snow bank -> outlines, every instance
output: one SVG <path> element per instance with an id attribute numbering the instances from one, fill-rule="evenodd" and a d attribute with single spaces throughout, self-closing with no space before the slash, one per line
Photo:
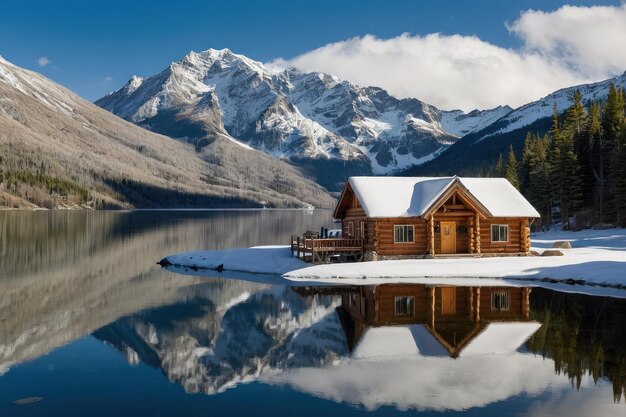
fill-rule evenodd
<path id="1" fill-rule="evenodd" d="M 573 249 L 560 249 L 565 256 L 553 257 L 509 257 L 405 260 L 317 265 L 285 273 L 285 278 L 292 280 L 307 279 L 321 282 L 340 281 L 345 284 L 364 283 L 364 279 L 404 280 L 408 278 L 416 282 L 431 278 L 448 279 L 464 278 L 464 283 L 467 279 L 501 278 L 526 279 L 583 280 L 587 283 L 615 286 L 626 286 L 626 229 L 611 229 L 609 230 L 592 230 L 577 232 L 550 232 L 537 234 L 532 236 L 533 249 L 539 251 L 552 247 L 553 243 L 558 240 L 570 240 Z M 466 285 L 472 285 L 468 279 Z"/>
<path id="2" fill-rule="evenodd" d="M 511 257 L 403 260 L 336 264 L 312 265 L 292 257 L 289 246 L 264 246 L 242 249 L 188 252 L 165 257 L 175 272 L 205 276 L 208 270 L 215 270 L 222 264 L 225 272 L 222 277 L 258 281 L 252 274 L 270 274 L 277 277 L 267 283 L 278 285 L 361 285 L 396 282 L 424 284 L 477 286 L 539 286 L 565 292 L 618 297 L 626 297 L 626 229 L 610 229 L 575 232 L 554 231 L 532 235 L 532 248 L 540 252 L 551 247 L 556 240 L 567 240 L 571 242 L 573 249 L 560 249 L 565 256 L 553 257 Z M 566 285 L 563 280 L 581 280 L 590 285 Z"/>
<path id="3" fill-rule="evenodd" d="M 259 246 L 250 248 L 222 250 L 187 252 L 168 256 L 162 260 L 175 267 L 183 267 L 192 269 L 215 270 L 222 269 L 226 271 L 232 271 L 263 274 L 283 274 L 292 270 L 302 268 L 307 264 L 291 255 L 290 246 Z M 221 264 L 222 268 L 218 268 Z"/>

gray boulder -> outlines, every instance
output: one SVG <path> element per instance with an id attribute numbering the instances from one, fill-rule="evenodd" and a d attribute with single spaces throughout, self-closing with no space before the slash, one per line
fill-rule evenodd
<path id="1" fill-rule="evenodd" d="M 546 250 L 540 255 L 543 256 L 563 256 L 563 254 L 561 251 L 553 249 L 548 249 L 550 250 Z"/>
<path id="2" fill-rule="evenodd" d="M 555 241 L 552 246 L 553 248 L 562 249 L 571 249 L 572 247 L 570 241 Z"/>

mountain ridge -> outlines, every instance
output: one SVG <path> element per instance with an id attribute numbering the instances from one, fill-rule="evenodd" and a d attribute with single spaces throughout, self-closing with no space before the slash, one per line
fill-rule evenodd
<path id="1" fill-rule="evenodd" d="M 404 171 L 399 175 L 481 175 L 486 174 L 490 167 L 494 166 L 499 154 L 506 155 L 511 145 L 514 149 L 517 155 L 521 155 L 524 140 L 528 132 L 543 135 L 550 129 L 554 103 L 556 104 L 558 113 L 563 114 L 570 105 L 570 96 L 578 89 L 581 93 L 583 101 L 587 106 L 591 101 L 605 102 L 611 83 L 620 88 L 626 88 L 626 72 L 610 79 L 593 83 L 583 84 L 559 89 L 539 99 L 514 109 L 492 123 L 479 130 L 467 134 L 433 160 L 419 166 L 414 166 Z"/>
<path id="2" fill-rule="evenodd" d="M 221 50 L 210 49 L 200 52 L 191 52 L 179 61 L 172 62 L 163 72 L 144 78 L 134 76 L 121 88 L 97 100 L 96 104 L 126 119 L 152 130 L 195 143 L 202 143 L 216 135 L 227 134 L 237 141 L 276 157 L 293 160 L 331 160 L 359 165 L 364 170 L 368 164 L 370 173 L 387 174 L 431 158 L 458 139 L 441 128 L 441 112 L 435 107 L 414 98 L 397 99 L 379 87 L 360 87 L 324 73 L 304 73 L 294 69 L 276 70 L 226 49 Z"/>
<path id="3" fill-rule="evenodd" d="M 286 163 L 272 159 L 259 152 L 243 148 L 222 137 L 218 137 L 200 153 L 187 144 L 153 133 L 127 122 L 83 99 L 69 90 L 35 72 L 23 69 L 3 59 L 0 63 L 0 176 L 0 206 L 45 208 L 74 207 L 106 208 L 159 207 L 259 207 L 266 205 L 275 207 L 332 206 L 334 201 L 325 190 L 308 179 L 308 174 Z"/>

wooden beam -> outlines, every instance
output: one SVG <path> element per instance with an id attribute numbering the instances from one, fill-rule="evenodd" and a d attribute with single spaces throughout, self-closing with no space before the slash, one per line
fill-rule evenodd
<path id="1" fill-rule="evenodd" d="M 475 246 L 474 244 L 476 254 L 481 254 L 481 250 L 480 231 L 480 217 L 477 212 L 474 219 L 474 226 Z"/>
<path id="2" fill-rule="evenodd" d="M 379 249 L 379 227 L 378 222 L 377 220 L 373 220 L 374 224 L 373 226 L 374 232 L 373 230 L 374 238 L 373 242 L 374 250 L 375 251 L 378 253 Z"/>
<path id="3" fill-rule="evenodd" d="M 475 253 L 475 245 L 474 224 L 474 218 L 470 216 L 469 221 L 469 226 L 468 230 L 469 234 L 468 238 L 469 238 L 470 253 Z"/>
<path id="4" fill-rule="evenodd" d="M 468 190 L 461 186 L 458 181 L 453 185 L 433 203 L 426 211 L 422 217 L 426 218 L 436 211 L 455 194 L 458 193 L 458 196 L 463 204 L 478 213 L 485 218 L 491 215 L 482 203 L 470 194 Z"/>
<path id="5" fill-rule="evenodd" d="M 437 217 L 446 217 L 463 216 L 468 217 L 476 215 L 476 213 L 472 211 L 466 210 L 464 211 L 452 211 L 440 212 L 436 212 Z"/>
<path id="6" fill-rule="evenodd" d="M 435 245 L 434 222 L 434 216 L 431 214 L 428 221 L 427 230 L 427 250 L 430 255 L 433 256 L 435 255 Z"/>

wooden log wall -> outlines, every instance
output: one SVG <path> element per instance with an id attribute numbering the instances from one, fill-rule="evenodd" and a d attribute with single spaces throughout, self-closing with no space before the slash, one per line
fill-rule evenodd
<path id="1" fill-rule="evenodd" d="M 431 255 L 432 256 L 434 256 L 436 252 L 435 245 L 435 240 L 434 221 L 434 217 L 431 215 L 429 218 L 427 228 L 427 253 Z"/>
<path id="2" fill-rule="evenodd" d="M 524 305 L 527 292 L 525 288 L 503 287 L 483 287 L 480 293 L 480 315 L 482 319 L 486 321 L 499 320 L 509 320 L 513 321 L 526 319 L 524 312 Z M 510 303 L 508 311 L 491 310 L 491 299 L 493 293 L 508 293 Z"/>
<path id="3" fill-rule="evenodd" d="M 474 253 L 479 254 L 481 253 L 481 234 L 480 221 L 480 217 L 478 213 L 476 213 L 474 219 L 474 227 L 475 249 L 474 247 L 475 251 Z"/>
<path id="4" fill-rule="evenodd" d="M 379 255 L 388 256 L 419 255 L 423 255 L 427 254 L 427 221 L 421 218 L 392 218 L 390 219 L 375 219 L 376 225 L 378 229 L 378 234 L 377 251 Z M 410 243 L 394 243 L 394 225 L 414 225 L 414 242 Z"/>
<path id="5" fill-rule="evenodd" d="M 422 323 L 428 320 L 430 307 L 429 298 L 429 289 L 425 286 L 420 285 L 394 284 L 384 284 L 377 287 L 377 298 L 379 303 L 378 320 L 375 325 L 385 325 L 409 323 Z M 395 317 L 395 298 L 400 296 L 413 296 L 415 304 L 415 312 L 414 316 L 405 316 Z"/>
<path id="6" fill-rule="evenodd" d="M 521 250 L 527 239 L 525 236 L 522 240 L 522 232 L 528 223 L 529 222 L 525 219 L 521 222 L 519 218 L 489 218 L 481 220 L 480 235 L 481 253 L 514 253 L 525 252 L 527 251 Z M 491 242 L 491 226 L 495 224 L 507 224 L 509 227 L 509 238 L 508 242 Z"/>
<path id="7" fill-rule="evenodd" d="M 342 236 L 348 238 L 348 237 L 359 238 L 361 237 L 359 231 L 361 222 L 366 222 L 367 220 L 365 213 L 363 209 L 359 207 L 355 207 L 353 208 L 349 208 L 346 212 L 346 217 L 342 221 Z M 351 236 L 349 233 L 349 224 L 351 221 L 353 224 L 353 232 Z M 366 232 L 367 234 L 367 227 Z"/>

